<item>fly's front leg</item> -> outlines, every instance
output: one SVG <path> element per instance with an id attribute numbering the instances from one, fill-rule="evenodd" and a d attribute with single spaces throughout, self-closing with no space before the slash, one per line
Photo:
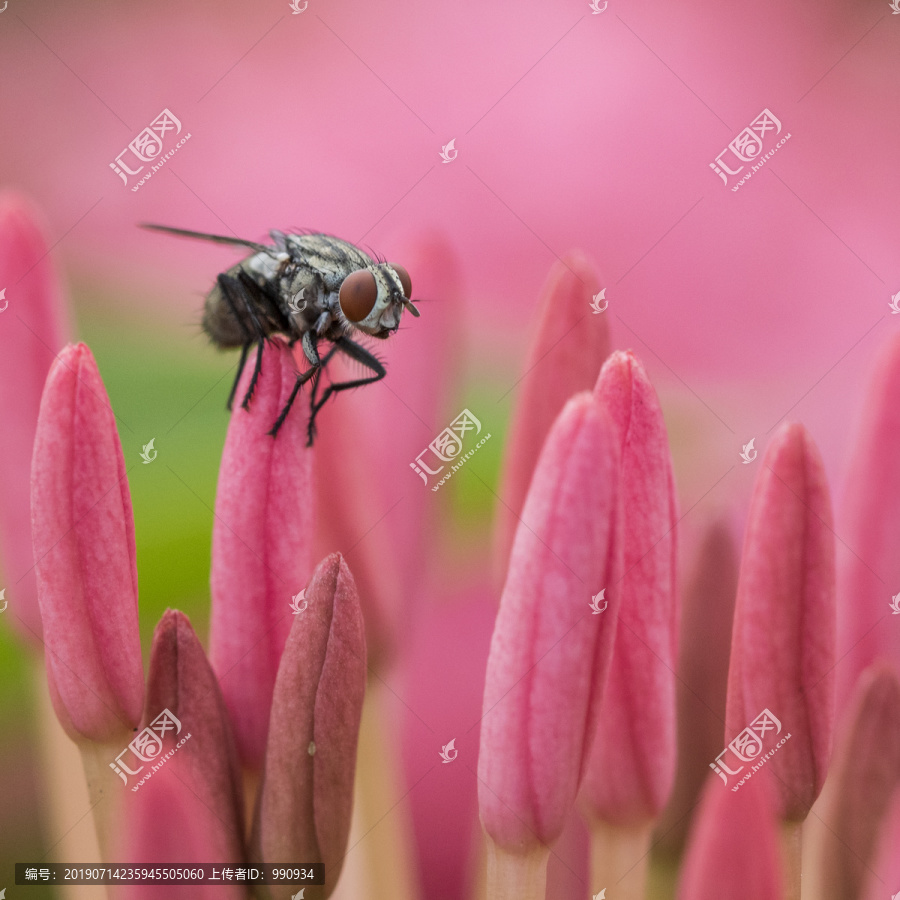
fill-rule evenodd
<path id="1" fill-rule="evenodd" d="M 268 433 L 275 437 L 280 429 L 292 407 L 302 385 L 312 378 L 315 384 L 321 371 L 322 361 L 319 356 L 316 344 L 316 336 L 310 332 L 304 332 L 302 337 L 301 345 L 305 355 L 311 367 L 298 375 L 295 384 L 287 401 L 273 426 Z M 330 358 L 330 352 L 326 358 Z"/>
<path id="2" fill-rule="evenodd" d="M 339 350 L 372 371 L 373 375 L 366 377 L 332 384 L 327 387 L 321 399 L 311 404 L 311 415 L 308 427 L 308 441 L 307 446 L 311 446 L 315 436 L 315 419 L 319 411 L 333 394 L 379 381 L 386 376 L 386 370 L 381 362 L 365 348 L 345 336 L 341 336 L 334 341 L 335 345 L 328 355 L 329 360 L 334 351 Z"/>

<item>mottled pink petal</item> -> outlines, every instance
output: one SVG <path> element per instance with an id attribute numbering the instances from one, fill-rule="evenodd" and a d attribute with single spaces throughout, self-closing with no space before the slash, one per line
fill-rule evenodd
<path id="1" fill-rule="evenodd" d="M 509 571 L 494 629 L 487 669 L 478 771 L 480 813 L 485 830 L 499 847 L 518 852 L 555 841 L 563 830 L 581 780 L 607 675 L 619 606 L 618 582 L 621 575 L 621 551 L 618 538 L 619 506 L 618 489 L 619 442 L 610 419 L 591 394 L 583 393 L 569 401 L 550 432 L 535 471 L 513 547 Z M 608 607 L 599 616 L 591 613 L 591 598 L 603 589 Z"/>
<path id="2" fill-rule="evenodd" d="M 51 261 L 43 218 L 27 197 L 11 190 L 0 193 L 0 309 L 0 419 L 3 423 L 3 438 L 0 442 L 0 555 L 2 559 L 2 587 L 8 607 L 7 620 L 23 638 L 39 645 L 42 631 L 38 602 L 31 529 L 30 478 L 34 440 L 42 390 L 53 359 L 65 343 L 69 331 L 62 285 Z"/>
<path id="3" fill-rule="evenodd" d="M 32 511 L 38 594 L 43 623 L 48 680 L 54 707 L 63 727 L 72 738 L 105 741 L 132 730 L 140 719 L 144 693 L 138 621 L 138 598 L 133 517 L 127 478 L 115 420 L 99 371 L 87 345 L 67 345 L 51 368 L 42 398 L 35 441 L 32 474 Z"/>
<path id="4" fill-rule="evenodd" d="M 254 824 L 253 851 L 255 858 L 272 863 L 324 863 L 326 876 L 325 897 L 331 896 L 340 873 L 349 835 L 357 744 L 367 672 L 364 624 L 354 580 L 340 554 L 332 554 L 319 564 L 304 594 L 308 607 L 295 618 L 280 664 L 275 686 L 263 777 Z M 289 898 L 293 892 L 286 887 L 271 890 L 275 899 Z"/>
<path id="5" fill-rule="evenodd" d="M 629 352 L 615 352 L 604 365 L 595 389 L 597 399 L 609 413 L 622 449 L 620 481 L 624 575 L 620 588 L 621 602 L 612 663 L 581 794 L 593 816 L 617 825 L 636 825 L 658 818 L 669 796 L 674 776 L 676 755 L 675 703 L 675 678 L 678 618 L 676 578 L 676 499 L 668 439 L 658 398 L 640 362 Z"/>
<path id="6" fill-rule="evenodd" d="M 181 732 L 164 745 L 165 753 L 188 735 L 192 735 L 165 764 L 166 772 L 184 787 L 187 804 L 210 813 L 209 832 L 202 840 L 209 857 L 192 861 L 239 864 L 245 857 L 243 837 L 243 801 L 239 762 L 224 700 L 212 669 L 187 617 L 181 612 L 167 609 L 155 631 L 147 687 L 147 696 L 143 722 L 145 726 L 167 709 L 181 722 Z M 157 785 L 155 773 L 136 793 L 153 792 Z M 196 830 L 196 818 L 192 813 L 181 826 L 186 831 Z M 165 856 L 156 856 L 151 861 L 166 862 Z"/>
<path id="7" fill-rule="evenodd" d="M 864 400 L 863 414 L 848 466 L 838 518 L 841 541 L 838 545 L 838 632 L 839 638 L 838 701 L 842 708 L 861 672 L 878 657 L 889 658 L 900 666 L 900 632 L 891 616 L 890 601 L 900 590 L 900 476 L 897 460 L 900 455 L 900 336 L 894 335 L 880 351 Z"/>
<path id="8" fill-rule="evenodd" d="M 273 687 L 279 661 L 292 621 L 291 598 L 299 593 L 309 577 L 314 508 L 311 470 L 312 454 L 306 447 L 305 394 L 301 394 L 275 439 L 268 434 L 295 385 L 296 371 L 291 354 L 285 343 L 279 340 L 266 344 L 261 371 L 249 411 L 240 407 L 253 370 L 253 352 L 236 393 L 235 405 L 224 446 L 216 499 L 211 576 L 212 608 L 210 631 L 210 656 L 228 706 L 242 763 L 250 769 L 259 769 L 263 759 Z"/>
<path id="9" fill-rule="evenodd" d="M 900 684 L 893 670 L 885 664 L 877 664 L 862 674 L 855 688 L 851 707 L 844 723 L 822 803 L 817 806 L 817 814 L 823 824 L 812 860 L 819 882 L 815 895 L 823 900 L 853 900 L 861 895 L 891 803 L 900 785 Z M 893 893 L 887 890 L 883 895 L 887 899 Z M 891 891 L 900 890 L 899 883 Z"/>
<path id="10" fill-rule="evenodd" d="M 679 882 L 677 900 L 781 900 L 782 894 L 777 821 L 766 782 L 761 779 L 748 782 L 735 792 L 723 784 L 717 776 L 710 774 L 702 794 L 701 805 L 695 817 Z"/>
<path id="11" fill-rule="evenodd" d="M 806 430 L 799 424 L 784 424 L 774 436 L 764 456 L 753 494 L 742 558 L 734 622 L 724 744 L 731 742 L 767 708 L 793 737 L 768 763 L 782 818 L 802 821 L 822 788 L 831 752 L 834 712 L 835 625 L 834 538 L 828 486 L 819 454 Z"/>
<path id="12" fill-rule="evenodd" d="M 193 741 L 193 736 L 139 791 L 129 797 L 129 812 L 122 830 L 114 862 L 126 865 L 178 867 L 221 860 L 222 847 L 221 824 L 212 810 L 202 804 L 168 767 Z M 216 884 L 167 884 L 164 888 L 157 883 L 109 888 L 113 900 L 202 900 L 246 900 L 248 893 L 242 886 L 220 882 Z M 236 859 L 233 865 L 241 865 Z"/>
<path id="13" fill-rule="evenodd" d="M 496 543 L 498 568 L 504 573 L 534 468 L 548 432 L 567 400 L 577 392 L 593 387 L 603 363 L 610 351 L 609 311 L 594 315 L 591 307 L 592 297 L 601 289 L 594 268 L 581 253 L 572 251 L 552 266 L 540 295 L 536 329 L 522 369 L 524 375 L 517 385 L 515 407 L 511 422 L 500 492 L 501 502 L 497 504 Z"/>

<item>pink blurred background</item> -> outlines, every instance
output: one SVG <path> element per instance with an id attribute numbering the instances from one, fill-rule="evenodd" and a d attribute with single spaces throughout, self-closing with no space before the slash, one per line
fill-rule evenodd
<path id="1" fill-rule="evenodd" d="M 636 350 L 660 393 L 669 423 L 684 511 L 704 499 L 703 514 L 745 503 L 754 473 L 740 465 L 739 448 L 754 436 L 759 451 L 784 415 L 804 421 L 820 446 L 837 489 L 870 356 L 900 324 L 887 305 L 900 288 L 896 94 L 900 24 L 886 0 L 736 4 L 613 0 L 596 16 L 586 0 L 368 4 L 314 0 L 297 16 L 286 0 L 257 3 L 28 3 L 11 0 L 0 18 L 1 183 L 29 191 L 49 217 L 54 256 L 75 284 L 75 299 L 96 290 L 180 328 L 198 321 L 199 305 L 215 274 L 238 258 L 232 250 L 141 232 L 135 224 L 148 221 L 259 240 L 271 228 L 307 228 L 335 233 L 400 261 L 424 236 L 449 246 L 462 284 L 440 316 L 454 339 L 435 360 L 457 379 L 457 396 L 477 381 L 497 398 L 495 418 L 504 420 L 513 401 L 539 289 L 552 263 L 573 247 L 596 263 L 606 292 L 614 346 Z M 423 601 L 401 678 L 410 707 L 423 710 L 441 743 L 470 727 L 479 707 L 493 596 L 463 573 L 464 591 L 419 580 Z M 456 896 L 466 877 L 453 861 L 465 856 L 474 812 L 474 779 L 462 769 L 410 798 L 433 896 Z M 708 164 L 766 107 L 792 138 L 738 193 L 727 190 Z M 108 164 L 165 107 L 192 138 L 136 193 L 123 185 Z M 433 740 L 409 719 L 404 754 L 411 782 L 433 762 Z M 423 674 L 460 683 L 454 691 L 433 690 Z M 459 156 L 445 165 L 439 151 L 453 138 Z M 476 731 L 456 744 L 474 759 Z M 405 324 L 396 342 L 415 341 L 415 323 Z M 439 849 L 441 828 L 453 833 L 454 848 Z M 443 399 L 433 424 L 457 406 Z"/>

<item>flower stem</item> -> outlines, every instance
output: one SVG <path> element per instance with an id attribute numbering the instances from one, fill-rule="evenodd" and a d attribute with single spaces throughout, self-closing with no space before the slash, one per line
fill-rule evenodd
<path id="1" fill-rule="evenodd" d="M 100 865 L 101 856 L 92 816 L 84 816 L 91 804 L 83 777 L 77 748 L 60 726 L 50 700 L 44 662 L 40 656 L 33 660 L 33 682 L 38 711 L 39 744 L 46 792 L 49 803 L 48 832 L 61 836 L 53 848 L 56 859 L 76 861 L 87 866 Z M 60 885 L 55 888 L 61 900 L 75 900 L 89 897 L 96 891 L 95 887 Z"/>
<path id="2" fill-rule="evenodd" d="M 649 822 L 635 826 L 621 827 L 597 820 L 590 823 L 591 841 L 591 894 L 597 893 L 605 889 L 613 891 L 617 900 L 640 900 L 644 898 L 649 857 L 650 841 L 654 822 Z"/>
<path id="3" fill-rule="evenodd" d="M 783 900 L 800 900 L 801 894 L 801 862 L 802 822 L 789 821 L 782 823 L 781 839 L 784 889 Z"/>
<path id="4" fill-rule="evenodd" d="M 490 837 L 486 837 L 488 858 L 487 881 L 487 897 L 491 900 L 546 900 L 546 872 L 550 849 L 540 845 L 522 854 L 513 853 L 497 846 Z"/>

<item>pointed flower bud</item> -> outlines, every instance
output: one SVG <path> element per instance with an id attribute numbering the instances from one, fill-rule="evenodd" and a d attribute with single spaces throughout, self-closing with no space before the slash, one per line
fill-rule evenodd
<path id="1" fill-rule="evenodd" d="M 823 824 L 817 831 L 810 868 L 817 880 L 813 896 L 826 900 L 844 900 L 861 897 L 865 879 L 873 864 L 879 837 L 886 820 L 892 796 L 900 796 L 897 790 L 900 785 L 900 684 L 893 670 L 886 664 L 877 664 L 864 672 L 857 683 L 821 803 L 817 807 L 817 817 Z M 880 896 L 888 897 L 900 889 L 899 882 Z"/>
<path id="2" fill-rule="evenodd" d="M 783 819 L 802 822 L 821 790 L 830 757 L 834 714 L 835 614 L 834 538 L 829 492 L 821 459 L 808 433 L 800 424 L 786 424 L 776 433 L 766 452 L 754 490 L 743 552 L 733 630 L 726 718 L 726 745 L 737 738 L 767 709 L 792 738 L 765 762 L 776 790 L 778 811 Z M 765 743 L 774 733 L 761 734 L 764 752 L 773 749 Z"/>
<path id="3" fill-rule="evenodd" d="M 38 595 L 43 622 L 48 680 L 54 708 L 65 730 L 75 740 L 105 741 L 132 731 L 140 719 L 143 700 L 143 674 L 138 626 L 137 583 L 133 517 L 124 461 L 112 410 L 95 362 L 87 345 L 67 345 L 51 368 L 43 394 L 37 426 L 32 474 L 32 512 Z"/>
<path id="4" fill-rule="evenodd" d="M 0 194 L 0 419 L 3 423 L 3 438 L 0 442 L 0 546 L 3 598 L 8 604 L 7 620 L 23 637 L 37 645 L 42 633 L 38 603 L 31 528 L 30 479 L 34 440 L 42 391 L 52 362 L 65 343 L 68 327 L 61 283 L 50 258 L 48 244 L 40 224 L 40 216 L 26 197 L 7 191 Z"/>
<path id="5" fill-rule="evenodd" d="M 607 414 L 588 392 L 570 399 L 550 432 L 538 462 L 519 525 L 492 638 L 486 677 L 478 768 L 480 813 L 485 831 L 500 848 L 519 853 L 557 840 L 569 815 L 583 772 L 608 671 L 620 598 L 615 586 L 622 573 L 618 538 L 619 502 L 617 489 L 620 441 Z M 591 608 L 592 596 L 603 611 L 595 616 Z"/>
<path id="6" fill-rule="evenodd" d="M 168 609 L 155 629 L 148 681 L 144 724 L 150 724 L 167 709 L 178 721 L 181 729 L 163 748 L 166 754 L 183 741 L 174 754 L 164 759 L 165 767 L 151 775 L 138 792 L 143 797 L 155 791 L 162 780 L 156 777 L 162 774 L 180 784 L 185 794 L 181 818 L 175 819 L 170 812 L 162 818 L 183 835 L 190 831 L 205 832 L 199 840 L 208 856 L 204 858 L 164 855 L 172 843 L 166 840 L 162 845 L 141 847 L 141 860 L 147 862 L 212 862 L 238 864 L 244 860 L 243 827 L 243 801 L 239 762 L 224 700 L 212 669 L 187 617 L 181 612 Z M 136 784 L 145 771 L 131 778 Z"/>
<path id="7" fill-rule="evenodd" d="M 553 265 L 541 292 L 537 328 L 523 367 L 524 375 L 516 387 L 517 397 L 508 438 L 496 531 L 498 565 L 504 572 L 535 465 L 548 432 L 568 399 L 576 393 L 593 387 L 603 363 L 610 351 L 609 313 L 594 314 L 591 307 L 601 308 L 606 300 L 592 300 L 600 291 L 595 271 L 582 254 L 573 251 Z"/>
<path id="8" fill-rule="evenodd" d="M 326 879 L 324 898 L 332 893 L 340 873 L 349 835 L 357 745 L 367 672 L 364 622 L 353 577 L 340 554 L 332 554 L 319 564 L 305 592 L 306 609 L 295 618 L 281 660 L 275 684 L 264 769 L 254 825 L 253 852 L 257 860 L 273 863 L 324 863 Z M 292 893 L 286 888 L 273 891 L 273 897 L 287 899 Z"/>
<path id="9" fill-rule="evenodd" d="M 777 823 L 766 780 L 759 780 L 744 785 L 734 794 L 715 775 L 709 775 L 703 792 L 700 806 L 696 814 L 680 879 L 677 897 L 681 900 L 720 900 L 726 896 L 729 900 L 782 900 L 782 890 Z"/>
<path id="10" fill-rule="evenodd" d="M 847 473 L 838 519 L 842 540 L 838 545 L 838 596 L 847 599 L 838 606 L 838 627 L 841 664 L 838 670 L 838 700 L 841 708 L 850 696 L 855 682 L 863 670 L 878 658 L 890 659 L 900 666 L 900 631 L 891 615 L 892 597 L 900 591 L 900 489 L 900 467 L 896 465 L 900 448 L 900 335 L 894 335 L 880 351 L 865 396 L 861 422 Z"/>
<path id="11" fill-rule="evenodd" d="M 306 447 L 306 396 L 301 392 L 275 439 L 268 434 L 294 389 L 296 373 L 291 354 L 283 340 L 268 342 L 263 353 L 262 367 L 248 412 L 240 407 L 254 370 L 252 353 L 238 388 L 223 452 L 216 498 L 211 577 L 212 607 L 210 630 L 211 656 L 233 723 L 239 753 L 244 766 L 257 770 L 262 764 L 275 674 L 292 620 L 292 598 L 299 594 L 309 575 L 313 518 L 311 453 Z"/>
<path id="12" fill-rule="evenodd" d="M 671 793 L 676 757 L 675 705 L 675 679 L 678 619 L 676 580 L 676 498 L 667 434 L 657 396 L 640 362 L 629 352 L 615 352 L 603 366 L 594 395 L 609 413 L 622 449 L 620 484 L 623 511 L 622 538 L 625 571 L 620 590 L 622 599 L 609 679 L 603 698 L 598 727 L 581 794 L 593 816 L 617 825 L 637 825 L 657 818 Z"/>

